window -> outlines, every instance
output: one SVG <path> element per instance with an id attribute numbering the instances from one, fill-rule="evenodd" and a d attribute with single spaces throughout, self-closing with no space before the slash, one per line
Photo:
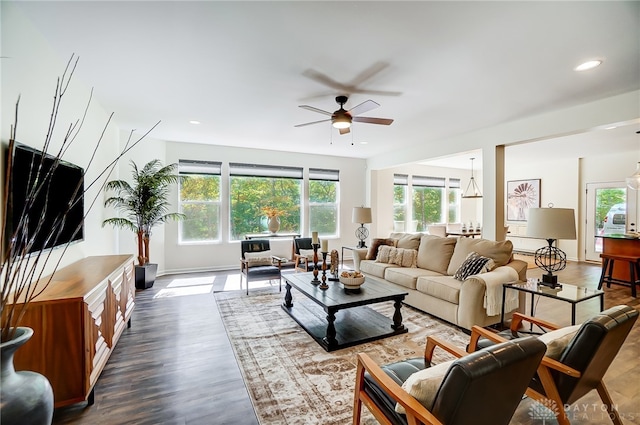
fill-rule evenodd
<path id="1" fill-rule="evenodd" d="M 338 203 L 339 175 L 339 170 L 333 170 L 317 169 L 309 168 L 309 223 L 311 231 L 317 231 L 320 236 L 338 236 L 338 215 L 339 207 Z"/>
<path id="2" fill-rule="evenodd" d="M 407 218 L 407 199 L 408 179 L 408 175 L 402 174 L 394 174 L 394 200 L 393 207 L 394 227 L 394 231 L 398 232 L 402 232 L 407 230 L 406 222 Z"/>
<path id="3" fill-rule="evenodd" d="M 280 232 L 289 232 L 300 233 L 300 212 L 302 173 L 302 168 L 234 163 L 229 163 L 230 183 L 230 240 L 239 240 L 249 233 L 259 233 L 267 231 L 267 218 L 262 209 L 266 208 L 274 208 L 280 211 Z"/>
<path id="4" fill-rule="evenodd" d="M 179 211 L 186 215 L 186 219 L 179 221 L 179 242 L 188 242 L 219 241 L 221 237 L 220 228 L 220 185 L 221 163 L 215 162 L 179 160 Z"/>
<path id="5" fill-rule="evenodd" d="M 440 223 L 444 222 L 443 217 L 444 217 L 443 210 L 445 190 L 445 178 L 434 177 L 412 176 L 412 206 L 414 226 L 411 230 L 420 232 L 426 231 L 429 224 Z"/>
<path id="6" fill-rule="evenodd" d="M 447 199 L 448 203 L 448 212 L 447 223 L 457 223 L 461 221 L 460 207 L 461 203 L 461 194 L 460 179 L 450 178 L 448 188 L 448 195 Z"/>

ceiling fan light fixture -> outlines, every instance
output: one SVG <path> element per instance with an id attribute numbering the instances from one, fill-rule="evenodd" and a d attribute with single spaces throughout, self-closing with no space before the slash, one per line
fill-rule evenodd
<path id="1" fill-rule="evenodd" d="M 349 128 L 351 125 L 351 121 L 350 117 L 345 114 L 343 115 L 339 115 L 334 117 L 332 121 L 332 124 L 334 128 L 341 129 Z"/>

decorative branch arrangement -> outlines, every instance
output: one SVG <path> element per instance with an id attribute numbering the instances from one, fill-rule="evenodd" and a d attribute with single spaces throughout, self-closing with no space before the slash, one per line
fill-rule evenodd
<path id="1" fill-rule="evenodd" d="M 32 164 L 32 171 L 28 177 L 26 202 L 19 217 L 12 217 L 17 226 L 9 238 L 8 211 L 12 186 L 11 178 L 13 166 L 10 157 L 7 163 L 3 198 L 2 227 L 0 231 L 0 241 L 10 240 L 3 250 L 0 270 L 0 341 L 4 342 L 13 339 L 30 302 L 43 292 L 51 282 L 52 273 L 49 279 L 43 280 L 42 276 L 47 265 L 52 259 L 52 250 L 35 244 L 37 239 L 42 240 L 41 235 L 46 235 L 45 240 L 58 241 L 65 224 L 65 213 L 60 213 L 50 228 L 45 228 L 43 215 L 33 218 L 34 204 L 37 196 L 45 196 L 45 210 L 49 199 L 56 195 L 50 192 L 53 175 L 63 157 L 75 140 L 84 123 L 92 98 L 92 89 L 82 117 L 68 126 L 59 149 L 52 162 L 45 163 L 44 155 L 38 164 Z M 113 115 L 111 113 L 94 147 L 82 179 L 75 189 L 74 195 L 66 208 L 66 212 L 70 211 L 78 202 L 82 202 L 87 191 L 95 185 L 101 184 L 104 188 L 104 183 L 115 167 L 119 159 L 146 137 L 153 129 L 159 125 L 159 121 L 141 137 L 132 142 L 133 130 L 130 134 L 124 149 L 88 184 L 83 189 L 83 181 L 95 158 Z M 79 59 L 72 54 L 62 75 L 57 80 L 48 128 L 41 151 L 47 153 L 50 149 L 63 99 L 71 81 Z M 9 152 L 13 151 L 17 133 L 19 102 L 19 97 L 16 106 L 14 124 L 11 126 Z M 101 194 L 99 189 L 94 197 L 84 208 L 84 219 L 90 211 Z M 61 253 L 54 265 L 53 270 L 57 270 L 71 242 L 63 244 Z M 75 236 L 81 229 L 80 223 L 74 231 Z M 38 220 L 35 226 L 29 220 Z"/>

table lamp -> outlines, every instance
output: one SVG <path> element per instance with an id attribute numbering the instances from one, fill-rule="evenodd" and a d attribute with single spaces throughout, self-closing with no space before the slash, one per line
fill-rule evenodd
<path id="1" fill-rule="evenodd" d="M 369 235 L 369 230 L 363 225 L 372 223 L 371 207 L 354 207 L 352 215 L 352 223 L 358 223 L 362 226 L 356 229 L 355 235 L 359 239 L 358 248 L 366 248 L 365 240 Z"/>
<path id="2" fill-rule="evenodd" d="M 535 251 L 535 264 L 540 268 L 548 272 L 543 275 L 541 284 L 555 288 L 560 286 L 557 282 L 557 276 L 552 273 L 562 270 L 566 267 L 566 254 L 556 246 L 553 245 L 554 240 L 564 239 L 569 240 L 576 240 L 575 214 L 573 209 L 559 208 L 530 208 L 528 212 L 529 213 L 526 233 L 527 237 L 546 239 L 549 245 Z"/>

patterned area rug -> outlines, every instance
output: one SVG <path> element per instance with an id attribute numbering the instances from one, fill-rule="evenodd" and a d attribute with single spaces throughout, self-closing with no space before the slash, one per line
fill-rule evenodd
<path id="1" fill-rule="evenodd" d="M 404 326 L 408 327 L 408 333 L 328 353 L 323 350 L 280 306 L 284 295 L 277 293 L 253 292 L 249 297 L 240 292 L 222 292 L 215 295 L 226 329 L 245 380 L 259 420 L 262 425 L 283 424 L 315 425 L 342 425 L 351 423 L 353 410 L 353 393 L 355 381 L 356 353 L 364 351 L 380 364 L 423 355 L 427 335 L 435 335 L 464 348 L 470 338 L 460 330 L 439 320 L 406 306 L 402 308 Z M 371 306 L 375 310 L 388 317 L 393 315 L 392 301 Z M 378 424 L 367 410 L 363 408 L 363 424 Z M 436 363 L 453 358 L 441 350 L 436 350 Z M 299 295 L 294 302 L 303 302 L 303 297 Z"/>

